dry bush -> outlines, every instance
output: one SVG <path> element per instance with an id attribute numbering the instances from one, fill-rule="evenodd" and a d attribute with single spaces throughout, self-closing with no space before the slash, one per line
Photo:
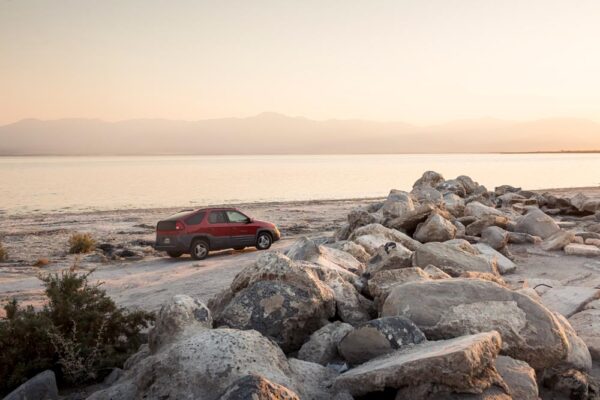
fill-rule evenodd
<path id="1" fill-rule="evenodd" d="M 2 261 L 6 261 L 8 257 L 8 253 L 7 252 L 1 243 L 0 244 L 0 262 Z"/>
<path id="2" fill-rule="evenodd" d="M 95 241 L 92 236 L 88 233 L 74 233 L 69 239 L 69 253 L 73 254 L 86 253 L 93 251 L 95 248 Z"/>
<path id="3" fill-rule="evenodd" d="M 39 258 L 34 264 L 35 267 L 42 267 L 47 266 L 50 262 L 51 261 L 47 258 Z"/>

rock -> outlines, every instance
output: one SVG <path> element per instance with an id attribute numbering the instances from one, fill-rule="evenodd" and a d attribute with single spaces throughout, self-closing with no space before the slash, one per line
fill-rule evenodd
<path id="1" fill-rule="evenodd" d="M 570 244 L 566 246 L 565 245 L 564 250 L 567 255 L 571 255 L 589 257 L 596 257 L 600 256 L 600 248 L 591 245 L 579 244 Z"/>
<path id="2" fill-rule="evenodd" d="M 125 362 L 122 369 L 126 370 L 130 369 L 136 364 L 151 354 L 150 349 L 148 344 L 142 344 L 138 349 L 138 351 L 129 357 Z"/>
<path id="3" fill-rule="evenodd" d="M 417 229 L 414 235 L 415 239 L 423 243 L 430 242 L 441 242 L 453 239 L 455 237 L 457 229 L 451 222 L 441 216 L 437 213 L 432 213 L 427 219 L 426 221 L 418 225 Z"/>
<path id="4" fill-rule="evenodd" d="M 466 191 L 461 181 L 455 179 L 451 179 L 443 182 L 436 187 L 437 190 L 445 194 L 452 194 L 456 195 L 461 198 L 464 198 L 466 195 Z"/>
<path id="5" fill-rule="evenodd" d="M 466 234 L 473 236 L 481 235 L 483 231 L 487 228 L 492 226 L 496 226 L 504 229 L 508 229 L 510 221 L 507 217 L 503 216 L 487 215 L 470 224 L 466 228 Z"/>
<path id="6" fill-rule="evenodd" d="M 516 265 L 509 259 L 502 254 L 487 245 L 482 243 L 477 244 L 473 245 L 481 254 L 481 258 L 482 257 L 489 261 L 487 262 L 494 263 L 497 265 L 498 272 L 502 275 L 512 273 L 516 271 Z"/>
<path id="7" fill-rule="evenodd" d="M 508 193 L 516 193 L 521 191 L 523 189 L 507 185 L 502 185 L 498 187 L 496 187 L 494 191 L 496 196 L 500 196 L 505 194 Z"/>
<path id="8" fill-rule="evenodd" d="M 567 338 L 568 348 L 567 357 L 559 364 L 555 365 L 552 369 L 554 373 L 573 368 L 585 372 L 590 372 L 592 368 L 592 360 L 590 352 L 584 341 L 579 337 L 574 329 L 567 319 L 560 314 L 556 313 L 555 314 L 564 331 Z"/>
<path id="9" fill-rule="evenodd" d="M 428 274 L 431 279 L 448 279 L 452 277 L 440 269 L 432 265 L 429 265 L 423 269 L 424 272 Z"/>
<path id="10" fill-rule="evenodd" d="M 452 223 L 456 228 L 456 232 L 455 237 L 460 238 L 467 236 L 466 233 L 466 228 L 462 223 L 455 219 L 455 220 L 452 221 Z"/>
<path id="11" fill-rule="evenodd" d="M 592 287 L 568 286 L 552 287 L 544 292 L 541 298 L 544 305 L 551 310 L 559 313 L 567 318 L 584 309 L 586 304 L 600 297 L 600 290 Z"/>
<path id="12" fill-rule="evenodd" d="M 414 205 L 409 193 L 403 191 L 397 190 L 391 190 L 386 200 L 383 205 L 381 210 L 384 218 L 394 218 L 405 215 L 410 212 L 414 211 Z"/>
<path id="13" fill-rule="evenodd" d="M 487 245 L 495 250 L 499 250 L 504 248 L 508 244 L 509 236 L 507 231 L 497 226 L 490 226 L 482 230 L 481 235 L 481 242 Z"/>
<path id="14" fill-rule="evenodd" d="M 171 345 L 163 347 L 160 351 L 137 364 L 130 370 L 114 385 L 104 390 L 95 393 L 87 400 L 97 400 L 147 398 L 194 399 L 215 400 L 238 380 L 248 375 L 258 375 L 271 382 L 295 390 L 291 377 L 292 371 L 284 354 L 275 344 L 256 331 L 243 331 L 227 329 L 201 329 L 193 335 L 177 341 Z"/>
<path id="15" fill-rule="evenodd" d="M 532 368 L 525 362 L 505 356 L 499 356 L 496 360 L 496 368 L 509 388 L 509 392 L 513 399 L 526 400 L 539 400 L 539 394 L 535 370 Z"/>
<path id="16" fill-rule="evenodd" d="M 301 400 L 297 394 L 283 386 L 272 382 L 261 376 L 255 375 L 246 375 L 231 384 L 223 394 L 219 398 L 219 400 Z"/>
<path id="17" fill-rule="evenodd" d="M 535 370 L 554 366 L 567 356 L 567 341 L 564 331 L 554 315 L 541 304 L 527 296 L 491 282 L 475 279 L 459 279 L 453 279 L 410 282 L 393 288 L 385 301 L 381 316 L 404 316 L 412 320 L 425 334 L 429 340 L 445 339 L 475 332 L 482 332 L 492 329 L 497 330 L 503 337 L 503 354 L 528 362 Z"/>
<path id="18" fill-rule="evenodd" d="M 417 387 L 410 386 L 400 389 L 397 393 L 395 400 L 404 400 L 408 399 L 413 400 L 513 400 L 513 397 L 505 393 L 505 390 L 495 386 L 493 386 L 485 390 L 481 393 L 458 393 L 447 387 L 439 385 L 421 385 Z"/>
<path id="19" fill-rule="evenodd" d="M 354 396 L 359 396 L 389 388 L 397 389 L 406 386 L 416 386 L 422 384 L 443 384 L 457 391 L 481 392 L 495 383 L 500 383 L 501 379 L 494 368 L 494 362 L 500 349 L 501 343 L 500 335 L 496 332 L 488 332 L 448 340 L 432 342 L 426 342 L 395 351 L 367 362 L 342 374 L 335 380 L 334 390 L 350 392 Z"/>
<path id="20" fill-rule="evenodd" d="M 178 336 L 182 334 L 186 328 L 201 329 L 211 329 L 213 322 L 210 310 L 199 300 L 186 295 L 175 295 L 170 301 L 162 306 L 156 319 L 154 327 L 149 333 L 149 348 L 153 353 L 161 346 L 172 341 Z"/>
<path id="21" fill-rule="evenodd" d="M 104 378 L 103 383 L 105 385 L 109 386 L 115 383 L 122 375 L 124 371 L 122 369 L 118 368 L 113 368 L 109 374 Z"/>
<path id="22" fill-rule="evenodd" d="M 371 301 L 365 298 L 357 291 L 356 287 L 346 280 L 339 274 L 334 271 L 322 270 L 318 272 L 321 280 L 333 291 L 337 314 L 342 321 L 355 325 L 367 321 L 371 319 L 371 310 L 373 306 Z"/>
<path id="23" fill-rule="evenodd" d="M 504 287 L 509 287 L 503 279 L 503 278 L 497 275 L 489 273 L 475 272 L 471 271 L 462 272 L 458 277 L 463 278 L 483 280 L 496 283 L 497 284 Z"/>
<path id="24" fill-rule="evenodd" d="M 541 245 L 541 248 L 546 251 L 550 251 L 561 250 L 573 241 L 575 236 L 573 233 L 565 231 L 561 229 L 560 230 L 544 240 Z"/>
<path id="25" fill-rule="evenodd" d="M 469 253 L 461 249 L 445 243 L 432 242 L 423 245 L 416 250 L 413 256 L 413 266 L 424 268 L 430 265 L 433 265 L 448 273 L 448 270 L 452 270 L 457 275 L 465 271 L 474 271 L 498 274 L 496 265 L 481 257 Z"/>
<path id="26" fill-rule="evenodd" d="M 412 260 L 413 252 L 407 249 L 403 246 L 394 242 L 388 242 L 377 250 L 376 254 L 372 257 L 367 265 L 367 272 L 371 275 L 384 270 L 389 270 L 409 267 L 412 266 Z"/>
<path id="27" fill-rule="evenodd" d="M 600 239 L 591 238 L 587 238 L 584 243 L 587 245 L 592 245 L 598 247 L 600 247 Z"/>
<path id="28" fill-rule="evenodd" d="M 472 216 L 480 219 L 484 218 L 488 216 L 499 216 L 503 217 L 505 216 L 501 211 L 491 207 L 489 207 L 476 201 L 467 204 L 464 211 L 464 216 Z"/>
<path id="29" fill-rule="evenodd" d="M 293 383 L 293 387 L 301 399 L 316 400 L 329 400 L 333 397 L 332 384 L 338 374 L 333 368 L 328 368 L 318 364 L 292 358 L 290 358 L 289 363 L 291 371 L 291 376 Z"/>
<path id="30" fill-rule="evenodd" d="M 423 269 L 416 267 L 411 268 L 407 268 L 381 271 L 375 274 L 368 282 L 368 287 L 369 293 L 375 300 L 375 305 L 379 311 L 380 310 L 385 300 L 389 294 L 392 288 L 403 283 L 421 280 L 429 280 L 430 276 Z"/>
<path id="31" fill-rule="evenodd" d="M 508 232 L 508 235 L 509 243 L 518 244 L 525 244 L 529 243 L 533 244 L 537 244 L 542 242 L 542 240 L 539 236 L 535 236 L 525 233 L 512 232 Z"/>
<path id="32" fill-rule="evenodd" d="M 372 224 L 357 229 L 351 234 L 349 239 L 363 246 L 369 254 L 373 254 L 383 245 L 391 241 L 401 244 L 412 252 L 422 244 L 407 235 L 395 229 L 387 228 L 380 224 Z M 361 240 L 365 236 L 369 236 L 370 240 Z"/>
<path id="33" fill-rule="evenodd" d="M 325 366 L 340 359 L 341 357 L 338 352 L 337 346 L 343 337 L 354 329 L 352 325 L 337 321 L 326 325 L 313 333 L 307 342 L 303 344 L 298 353 L 298 358 L 302 360 L 320 364 Z"/>
<path id="34" fill-rule="evenodd" d="M 420 343 L 426 340 L 425 336 L 417 326 L 408 319 L 403 317 L 388 317 L 372 320 L 361 325 L 349 333 L 340 341 L 338 346 L 339 352 L 351 365 L 356 365 L 361 364 L 379 356 L 390 353 L 405 346 Z"/>
<path id="35" fill-rule="evenodd" d="M 521 217 L 517 222 L 515 228 L 515 232 L 520 232 L 541 237 L 543 240 L 548 238 L 560 230 L 560 229 L 556 222 L 549 216 L 539 209 L 535 208 L 530 210 L 527 214 Z"/>
<path id="36" fill-rule="evenodd" d="M 588 377 L 586 374 L 571 368 L 570 370 L 560 372 L 548 378 L 544 379 L 544 385 L 552 390 L 552 392 L 555 396 L 561 394 L 570 399 L 588 399 L 589 391 L 589 386 Z"/>
<path id="37" fill-rule="evenodd" d="M 466 192 L 467 196 L 472 194 L 476 191 L 479 186 L 478 182 L 473 181 L 470 177 L 463 175 L 456 177 L 456 180 L 460 182 L 464 188 Z"/>
<path id="38" fill-rule="evenodd" d="M 380 223 L 382 218 L 375 214 L 368 211 L 363 208 L 355 208 L 349 213 L 347 218 L 348 224 L 347 234 L 343 235 L 340 235 L 340 239 L 347 239 L 348 235 L 358 228 L 364 226 L 375 223 Z"/>
<path id="39" fill-rule="evenodd" d="M 465 203 L 463 198 L 453 193 L 445 193 L 443 197 L 444 202 L 447 210 L 455 217 L 460 217 L 464 216 Z"/>
<path id="40" fill-rule="evenodd" d="M 444 179 L 442 175 L 434 171 L 427 171 L 413 184 L 413 188 L 418 188 L 425 187 L 434 188 L 438 186 L 444 182 Z"/>
<path id="41" fill-rule="evenodd" d="M 597 233 L 584 231 L 582 232 L 576 232 L 575 235 L 576 237 L 580 237 L 585 240 L 592 239 L 600 239 L 600 233 Z"/>
<path id="42" fill-rule="evenodd" d="M 399 217 L 385 221 L 385 225 L 391 228 L 396 229 L 402 230 L 406 232 L 412 232 L 417 228 L 418 224 L 426 220 L 432 211 L 436 209 L 435 205 L 430 203 L 426 203 L 418 206 L 411 212 Z"/>
<path id="43" fill-rule="evenodd" d="M 441 192 L 434 188 L 426 187 L 419 187 L 415 188 L 411 191 L 411 195 L 421 204 L 429 204 L 433 205 L 437 207 L 441 207 L 444 205 L 444 201 L 443 196 Z"/>
<path id="44" fill-rule="evenodd" d="M 28 380 L 6 396 L 3 400 L 58 400 L 59 398 L 55 375 L 53 371 L 47 370 L 36 375 L 32 378 Z"/>
<path id="45" fill-rule="evenodd" d="M 361 274 L 365 269 L 364 265 L 350 254 L 344 251 L 337 249 L 316 244 L 314 241 L 306 237 L 301 237 L 289 248 L 286 254 L 291 260 L 299 260 L 312 262 L 326 268 L 335 270 L 348 280 L 354 282 L 356 277 L 347 273 L 356 274 Z"/>
<path id="46" fill-rule="evenodd" d="M 600 309 L 587 309 L 575 314 L 568 319 L 569 322 L 578 335 L 586 344 L 594 361 L 600 361 Z"/>
<path id="47" fill-rule="evenodd" d="M 363 247 L 351 241 L 343 240 L 344 241 L 339 241 L 326 245 L 329 247 L 344 251 L 352 255 L 355 259 L 364 264 L 368 262 L 371 257 L 371 255 L 365 251 Z"/>

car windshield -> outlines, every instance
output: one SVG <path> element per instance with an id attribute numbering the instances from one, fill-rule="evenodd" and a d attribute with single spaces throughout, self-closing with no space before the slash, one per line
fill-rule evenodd
<path id="1" fill-rule="evenodd" d="M 246 222 L 248 221 L 248 217 L 241 213 L 237 211 L 226 211 L 228 218 L 231 223 L 237 223 Z"/>

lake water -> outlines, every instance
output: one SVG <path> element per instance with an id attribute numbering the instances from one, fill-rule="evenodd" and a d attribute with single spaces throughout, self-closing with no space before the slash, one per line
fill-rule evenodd
<path id="1" fill-rule="evenodd" d="M 151 156 L 129 157 L 0 157 L 0 211 L 13 214 L 37 211 L 80 211 L 104 209 L 165 207 L 190 207 L 211 204 L 272 201 L 372 197 L 385 196 L 391 188 L 410 190 L 413 182 L 426 170 L 436 170 L 449 179 L 465 173 L 490 188 L 504 183 L 533 189 L 600 185 L 600 154 L 525 154 L 521 155 L 485 154 L 453 154 L 449 155 L 362 155 L 332 156 L 315 155 L 299 156 Z"/>

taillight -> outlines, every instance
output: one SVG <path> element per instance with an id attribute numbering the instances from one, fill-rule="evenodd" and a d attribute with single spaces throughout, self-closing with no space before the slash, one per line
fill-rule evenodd
<path id="1" fill-rule="evenodd" d="M 176 224 L 175 229 L 178 230 L 184 230 L 184 228 L 185 228 L 183 223 L 179 221 L 177 221 Z"/>

